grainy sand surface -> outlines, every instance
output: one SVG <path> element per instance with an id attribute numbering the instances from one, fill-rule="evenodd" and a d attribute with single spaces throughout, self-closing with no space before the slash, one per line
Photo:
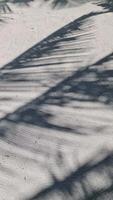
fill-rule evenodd
<path id="1" fill-rule="evenodd" d="M 1 23 L 0 38 L 0 141 L 0 200 L 63 200 L 67 198 L 69 200 L 81 200 L 96 199 L 113 200 L 112 190 L 113 184 L 112 180 L 113 172 L 113 156 L 112 152 L 113 148 L 113 49 L 113 12 L 106 12 L 102 8 L 90 3 L 85 4 L 75 8 L 67 8 L 59 10 L 53 10 L 49 7 L 43 6 L 39 7 L 39 3 L 33 2 L 29 8 L 20 8 L 13 6 L 14 13 L 2 15 L 6 23 Z"/>

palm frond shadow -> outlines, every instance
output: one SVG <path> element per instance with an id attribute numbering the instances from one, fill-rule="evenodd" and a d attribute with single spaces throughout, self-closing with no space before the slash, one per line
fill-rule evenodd
<path id="1" fill-rule="evenodd" d="M 18 72 L 16 73 L 12 70 L 24 68 L 27 69 L 35 67 L 38 69 L 38 66 L 47 68 L 48 71 L 48 65 L 52 66 L 50 75 L 49 76 L 50 85 L 52 80 L 58 78 L 59 74 L 66 73 L 67 69 L 73 72 L 78 66 L 82 67 L 84 64 L 83 60 L 86 60 L 86 63 L 89 63 L 90 52 L 89 51 L 90 47 L 92 49 L 91 41 L 95 38 L 95 34 L 93 22 L 93 17 L 96 15 L 102 13 L 90 13 L 82 17 L 67 25 L 63 28 L 59 30 L 20 56 L 7 65 L 2 68 L 0 78 L 4 86 L 4 82 L 8 88 L 15 92 L 19 87 L 20 92 L 26 91 L 31 81 L 34 76 L 34 83 L 42 85 L 43 81 L 39 83 L 40 79 L 38 78 L 45 75 L 35 72 L 30 80 L 31 74 L 31 70 L 29 74 L 24 73 L 24 74 Z M 59 126 L 52 123 L 47 120 L 49 119 L 53 119 L 53 113 L 44 112 L 39 109 L 44 105 L 55 105 L 55 100 L 57 105 L 61 106 L 66 105 L 66 101 L 77 100 L 72 97 L 64 97 L 60 95 L 57 98 L 57 92 L 59 95 L 62 91 L 62 95 L 64 95 L 63 89 L 65 85 L 69 85 L 73 80 L 81 75 L 82 77 L 82 72 L 78 71 L 68 78 L 56 86 L 57 87 L 52 88 L 41 97 L 30 103 L 32 106 L 30 107 L 37 107 L 37 114 L 34 110 L 34 108 L 29 108 L 28 113 L 24 112 L 26 111 L 26 105 L 23 113 L 18 110 L 10 116 L 6 116 L 6 118 L 9 122 L 12 118 L 19 123 L 23 120 L 23 122 L 32 123 L 39 126 L 51 128 L 55 130 L 63 131 L 68 132 L 70 131 L 75 132 L 75 127 L 74 129 L 66 126 Z M 31 118 L 27 121 L 25 116 L 27 114 Z M 65 68 L 65 64 L 74 64 L 71 66 L 68 65 L 66 70 Z M 23 87 L 22 83 L 27 84 L 27 88 Z M 14 85 L 18 83 L 18 87 Z M 78 131 L 79 135 L 81 133 Z M 60 93 L 59 88 L 61 91 Z M 88 51 L 88 53 L 85 52 Z M 55 95 L 52 94 L 55 93 Z"/>
<path id="2" fill-rule="evenodd" d="M 110 54 L 103 59 L 91 66 L 88 66 L 79 70 L 72 75 L 61 82 L 54 87 L 50 88 L 46 93 L 19 109 L 15 112 L 6 116 L 5 120 L 15 122 L 13 123 L 19 124 L 23 123 L 32 124 L 36 126 L 48 128 L 53 130 L 62 131 L 69 133 L 69 132 L 77 134 L 91 134 L 91 129 L 89 132 L 89 125 L 85 125 L 84 119 L 82 123 L 82 113 L 78 115 L 77 119 L 76 112 L 78 109 L 80 113 L 80 109 L 83 108 L 83 102 L 85 109 L 85 104 L 90 103 L 96 103 L 96 102 L 107 105 L 112 106 L 113 104 L 113 83 L 112 79 L 113 75 L 113 70 L 109 68 L 113 63 L 113 53 Z M 92 123 L 92 133 L 102 133 L 106 132 L 107 127 L 104 127 L 105 131 L 100 125 L 95 126 L 95 117 L 94 119 L 94 126 Z M 66 117 L 64 122 L 57 120 L 64 112 Z M 71 117 L 76 118 L 75 119 L 72 124 L 72 118 L 69 121 L 69 112 L 68 114 L 69 109 L 68 108 L 72 109 Z M 55 122 L 52 120 L 56 118 Z M 80 118 L 80 124 L 79 121 L 79 116 Z M 87 116 L 87 114 L 84 115 Z"/>
<path id="3" fill-rule="evenodd" d="M 93 41 L 95 37 L 95 28 L 93 16 L 100 13 L 91 13 L 75 20 L 64 27 L 60 29 L 43 40 L 18 57 L 8 64 L 3 67 L 0 71 L 0 78 L 1 86 L 0 91 L 3 92 L 5 87 L 5 91 L 10 95 L 6 98 L 5 102 L 9 104 L 10 101 L 11 105 L 13 101 L 20 101 L 18 102 L 24 101 L 23 92 L 33 92 L 34 88 L 38 92 L 39 88 L 49 88 L 51 87 L 74 71 L 79 67 L 84 66 L 85 63 L 89 62 L 90 58 L 90 54 L 92 54 L 93 48 Z M 10 92 L 14 93 L 18 92 L 21 98 L 13 98 Z M 2 101 L 2 96 L 0 97 L 1 101 Z"/>
<path id="4" fill-rule="evenodd" d="M 90 2 L 99 6 L 100 6 L 107 11 L 111 11 L 112 13 L 113 9 L 113 0 L 61 0 L 63 1 L 59 0 L 51 0 L 53 1 L 49 0 L 43 0 L 44 3 L 49 3 L 53 9 L 56 8 L 69 7 L 78 6 L 82 4 L 84 4 Z"/>
<path id="5" fill-rule="evenodd" d="M 113 12 L 113 1 L 111 0 L 99 0 L 99 2 L 98 0 L 96 4 L 99 6 L 100 6 L 105 10 L 109 12 Z"/>
<path id="6" fill-rule="evenodd" d="M 25 6 L 29 7 L 30 6 L 30 2 L 35 1 L 33 0 L 13 0 L 12 2 L 13 4 L 17 4 L 19 6 Z"/>
<path id="7" fill-rule="evenodd" d="M 108 105 L 112 106 L 113 102 L 113 87 L 112 78 L 113 72 L 109 68 L 112 63 L 113 56 L 112 53 L 94 65 L 89 65 L 76 71 L 70 76 L 66 78 L 54 87 L 52 87 L 46 92 L 41 96 L 32 101 L 26 105 L 17 110 L 13 113 L 5 116 L 2 121 L 12 122 L 18 124 L 24 123 L 27 124 L 31 124 L 39 127 L 46 128 L 58 131 L 62 131 L 68 134 L 70 132 L 76 134 L 91 134 L 91 130 L 89 128 L 85 123 L 84 118 L 82 123 L 78 122 L 82 120 L 83 113 L 79 114 L 77 119 L 76 112 L 82 108 L 84 102 L 87 109 L 87 103 L 100 103 L 104 105 Z M 95 15 L 95 13 L 91 13 L 83 17 L 73 23 L 68 25 L 58 32 L 57 32 L 42 42 L 42 48 L 39 54 L 39 47 L 41 44 L 37 45 L 15 60 L 4 67 L 1 75 L 1 80 L 6 82 L 9 84 L 11 80 L 15 86 L 15 80 L 17 83 L 26 80 L 19 75 L 12 73 L 13 69 L 35 67 L 32 63 L 34 56 L 37 63 L 36 67 L 49 65 L 53 63 L 53 69 L 54 69 L 56 61 L 47 64 L 47 59 L 45 59 L 45 56 L 48 55 L 48 51 L 53 53 L 55 48 L 59 45 L 59 35 L 61 36 L 60 42 L 63 41 L 64 47 L 69 40 L 76 41 L 76 37 L 71 36 L 71 40 L 69 36 L 68 39 L 63 38 L 63 35 L 67 37 L 67 33 L 69 34 L 73 34 L 72 30 L 79 29 L 79 25 L 83 24 L 84 21 L 87 17 Z M 84 43 L 91 40 L 90 33 L 85 35 L 83 29 L 83 34 L 77 35 L 77 41 L 81 40 L 81 36 Z M 95 130 L 98 133 L 103 133 L 103 129 L 101 125 L 95 127 L 95 122 L 92 126 L 92 133 L 95 133 Z M 64 122 L 58 120 L 60 112 L 61 117 L 65 114 Z M 42 56 L 42 64 L 38 64 L 37 59 Z M 69 108 L 73 110 L 70 117 L 68 112 Z M 74 56 L 75 61 L 71 60 L 69 62 L 71 65 L 72 61 L 76 65 L 76 60 Z M 5 69 L 10 69 L 8 73 L 3 73 Z M 76 56 L 76 44 L 73 50 Z M 65 61 L 67 56 L 63 59 L 63 64 L 69 61 Z M 89 29 L 89 23 L 87 27 L 84 25 L 86 30 Z M 101 66 L 107 64 L 107 69 Z M 80 55 L 80 62 L 84 58 Z M 27 89 L 22 87 L 22 92 Z M 55 76 L 56 72 L 53 71 L 53 75 Z M 71 44 L 71 49 L 73 46 L 73 41 Z M 83 38 L 88 39 L 85 42 Z M 35 83 L 39 82 L 35 79 Z M 70 119 L 67 124 L 68 117 Z M 94 122 L 97 119 L 93 118 Z M 45 60 L 43 62 L 43 55 Z M 54 58 L 56 60 L 56 54 Z M 104 127 L 105 130 L 108 127 Z M 28 80 L 25 82 L 29 83 Z M 15 88 L 17 91 L 17 87 L 14 87 Z M 73 118 L 75 120 L 70 120 Z M 77 25 L 74 23 L 77 22 Z M 85 51 L 87 47 L 86 45 Z M 14 76 L 12 79 L 12 75 Z M 59 112 L 55 112 L 58 110 Z M 82 29 L 79 30 L 82 31 Z M 51 56 L 50 59 L 51 62 Z M 59 64 L 59 62 L 56 63 Z M 83 47 L 84 48 L 83 42 Z"/>
<path id="8" fill-rule="evenodd" d="M 17 5 L 22 7 L 26 6 L 29 7 L 30 6 L 30 2 L 35 1 L 33 0 L 1 0 L 0 3 L 0 16 L 1 14 L 0 19 L 2 16 L 2 14 L 9 14 L 13 12 L 12 5 Z"/>
<path id="9" fill-rule="evenodd" d="M 8 3 L 6 2 L 8 1 L 0 1 L 0 14 L 2 14 L 11 13 L 12 11 Z"/>
<path id="10" fill-rule="evenodd" d="M 67 164 L 61 153 L 55 153 L 57 148 L 55 145 L 59 143 L 66 146 L 66 148 L 75 147 L 76 143 L 73 139 L 72 135 L 85 135 L 106 133 L 108 134 L 106 125 L 95 125 L 95 121 L 97 117 L 93 118 L 94 124 L 84 122 L 84 118 L 90 119 L 85 110 L 85 114 L 80 112 L 85 109 L 90 111 L 90 105 L 88 109 L 89 104 L 93 104 L 93 112 L 95 103 L 111 107 L 113 103 L 113 73 L 112 69 L 113 59 L 113 52 L 94 64 L 89 62 L 90 53 L 85 54 L 91 43 L 91 49 L 92 47 L 91 41 L 95 38 L 94 29 L 94 24 L 93 17 L 100 13 L 91 13 L 88 15 L 84 16 L 68 25 L 43 41 L 7 65 L 1 70 L 0 79 L 3 83 L 12 84 L 12 88 L 8 90 L 16 90 L 15 95 L 18 90 L 25 92 L 29 86 L 31 72 L 28 71 L 29 75 L 24 72 L 24 74 L 15 72 L 16 70 L 27 69 L 34 69 L 45 68 L 48 72 L 48 67 L 52 66 L 54 70 L 52 75 L 57 75 L 56 71 L 64 70 L 64 65 L 73 63 L 71 70 L 72 74 L 59 83 L 49 89 L 40 96 L 21 107 L 14 112 L 5 116 L 0 122 L 0 135 L 2 139 L 23 148 L 30 149 L 39 155 L 38 165 L 42 165 L 44 167 L 48 167 L 48 171 L 52 178 L 52 184 L 38 192 L 28 200 L 55 199 L 66 199 L 77 200 L 106 199 L 106 194 L 109 200 L 112 196 L 113 185 L 112 178 L 113 152 L 105 152 L 104 157 L 101 152 L 85 163 L 75 168 L 73 171 L 69 169 L 67 176 L 59 179 L 49 164 L 49 168 L 46 162 L 49 156 L 56 160 L 57 164 L 62 171 L 64 171 Z M 38 71 L 34 80 L 35 84 L 38 84 L 37 74 L 40 76 L 44 76 Z M 71 135 L 72 139 L 71 142 L 65 138 L 64 134 Z M 40 137 L 40 143 L 34 143 L 34 138 L 38 140 Z M 99 185 L 95 184 L 95 178 L 98 178 Z M 15 84 L 20 82 L 21 86 L 17 88 Z M 85 67 L 83 62 L 81 61 L 86 58 Z M 26 80 L 27 86 L 21 84 Z M 59 51 L 62 58 L 62 60 L 59 59 Z M 45 162 L 42 162 L 41 156 L 44 158 Z M 75 55 L 68 57 L 69 53 Z M 10 101 L 6 97 L 5 101 Z M 67 56 L 69 60 L 65 60 Z M 48 56 L 50 57 L 48 62 Z M 92 126 L 89 128 L 89 124 Z M 69 115 L 69 110 L 71 111 Z"/>
<path id="11" fill-rule="evenodd" d="M 4 13 L 9 13 L 13 12 L 11 4 L 15 4 L 19 6 L 25 6 L 29 7 L 30 6 L 30 2 L 35 1 L 33 0 L 12 0 L 14 1 L 8 0 L 4 0 L 0 1 L 0 14 L 2 13 L 6 14 Z M 53 9 L 57 7 L 58 8 L 64 7 L 66 6 L 71 7 L 76 6 L 87 3 L 88 2 L 93 2 L 90 0 L 64 0 L 60 1 L 62 0 L 52 0 L 54 1 L 47 0 L 43 0 L 43 3 L 45 3 L 49 2 L 51 5 Z M 112 13 L 113 9 L 113 1 L 111 0 L 102 0 L 98 1 L 94 1 L 97 5 L 102 7 L 109 12 L 111 11 Z"/>
<path id="12" fill-rule="evenodd" d="M 89 58 L 90 54 L 89 49 L 92 48 L 92 41 L 95 37 L 93 16 L 100 13 L 91 13 L 84 16 L 70 23 L 63 28 L 62 28 L 51 35 L 21 55 L 10 63 L 3 67 L 0 72 L 0 77 L 1 87 L 0 89 L 1 93 L 5 90 L 9 95 L 4 99 L 1 94 L 0 100 L 1 104 L 5 105 L 10 104 L 14 104 L 17 102 L 23 102 L 24 99 L 23 92 L 33 92 L 34 88 L 38 92 L 38 88 L 46 88 L 50 87 L 57 82 L 57 78 L 60 81 L 70 73 L 76 70 L 76 67 L 84 65 L 84 60 L 89 63 Z M 7 124 L 5 128 L 1 127 L 0 132 L 2 137 L 5 137 L 6 132 L 8 132 Z M 46 121 L 42 123 L 40 119 L 40 124 L 44 124 L 55 129 L 61 129 L 56 126 L 50 125 Z M 5 108 L 1 108 L 1 112 L 5 112 Z M 63 127 L 62 130 L 70 130 L 70 129 Z M 21 69 L 28 70 L 23 72 Z M 12 92 L 15 95 L 12 98 Z M 68 65 L 73 64 L 72 67 Z M 30 72 L 29 69 L 33 69 Z M 43 117 L 40 116 L 43 121 Z M 88 50 L 87 55 L 85 54 Z M 19 98 L 18 96 L 19 93 Z M 5 104 L 4 103 L 5 100 Z"/>
<path id="13" fill-rule="evenodd" d="M 46 88 L 50 87 L 58 81 L 56 80 L 61 80 L 77 68 L 83 66 L 85 62 L 89 62 L 90 52 L 90 48 L 92 54 L 93 48 L 92 39 L 93 41 L 95 37 L 95 27 L 94 23 L 93 14 L 94 16 L 98 13 L 91 13 L 80 18 L 75 20 L 64 27 L 60 29 L 33 47 L 5 66 L 1 69 L 0 74 L 1 87 L 0 92 L 4 91 L 4 87 L 7 92 L 17 92 L 22 93 L 26 91 L 32 92 L 34 89 L 34 86 L 38 92 L 38 87 Z M 10 102 L 13 101 L 12 95 L 10 95 Z M 15 101 L 21 101 L 21 99 L 17 100 Z M 21 95 L 21 96 L 23 100 L 23 95 Z M 9 99 L 7 102 L 9 103 Z"/>
<path id="14" fill-rule="evenodd" d="M 89 57 L 89 49 L 91 49 L 92 45 L 91 41 L 94 39 L 95 35 L 95 27 L 93 17 L 96 17 L 95 16 L 103 13 L 99 12 L 95 13 L 92 12 L 88 14 L 81 17 L 65 26 L 46 38 L 24 53 L 10 63 L 3 67 L 3 69 L 16 69 L 32 67 L 42 67 L 46 65 L 48 66 L 66 64 L 76 63 L 81 65 L 82 59 L 83 61 Z"/>
<path id="15" fill-rule="evenodd" d="M 53 9 L 57 7 L 57 8 L 61 8 L 67 6 L 68 5 L 69 7 L 69 1 L 67 0 L 61 0 L 63 1 L 57 0 L 52 0 L 54 1 L 47 0 L 43 0 L 43 3 L 50 3 L 50 4 Z"/>
<path id="16" fill-rule="evenodd" d="M 53 171 L 52 166 L 50 168 L 50 173 L 53 180 L 52 184 L 43 189 L 30 198 L 27 198 L 27 200 L 38 200 L 45 199 L 43 200 L 55 199 L 59 199 L 63 200 L 66 198 L 73 200 L 91 200 L 112 199 L 113 197 L 113 179 L 112 181 L 113 175 L 113 152 L 103 149 L 105 150 L 101 150 L 94 155 L 93 154 L 93 158 L 88 160 L 88 161 L 83 164 L 79 165 L 79 163 L 76 164 L 75 170 L 74 170 L 66 175 L 65 173 L 65 177 L 61 179 L 58 179 Z M 60 171 L 64 170 L 64 172 L 67 165 L 68 167 L 68 165 L 67 161 L 65 164 L 65 160 L 62 156 L 62 168 L 59 164 L 59 169 Z"/>
<path id="17" fill-rule="evenodd" d="M 7 127 L 6 135 L 8 130 L 8 123 L 12 123 L 18 125 L 23 124 L 31 124 L 40 127 L 58 131 L 67 133 L 68 134 L 70 133 L 86 135 L 89 134 L 96 134 L 100 133 L 104 134 L 108 133 L 109 124 L 103 127 L 103 123 L 101 124 L 102 119 L 100 117 L 100 123 L 97 116 L 92 118 L 94 122 L 88 122 L 84 121 L 84 116 L 88 120 L 87 113 L 82 113 L 81 111 L 86 108 L 88 110 L 87 102 L 98 103 L 111 106 L 113 105 L 113 84 L 112 80 L 113 74 L 113 70 L 110 69 L 113 63 L 113 53 L 93 65 L 81 69 L 76 72 L 71 76 L 67 78 L 55 86 L 51 88 L 46 92 L 42 95 L 26 105 L 20 108 L 13 113 L 6 116 L 1 122 L 5 122 L 5 126 Z M 71 117 L 69 117 L 69 109 L 71 109 Z M 97 126 L 95 126 L 95 121 L 98 121 Z M 62 121 L 63 117 L 65 119 Z M 3 131 L 3 127 L 1 126 L 1 127 Z M 90 115 L 89 121 L 91 117 Z M 91 126 L 89 129 L 89 125 Z M 93 106 L 94 108 L 94 103 Z M 79 110 L 79 115 L 78 113 Z M 5 137 L 5 132 L 4 135 Z"/>

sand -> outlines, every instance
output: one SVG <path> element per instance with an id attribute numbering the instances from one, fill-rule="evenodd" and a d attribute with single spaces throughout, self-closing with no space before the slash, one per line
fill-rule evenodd
<path id="1" fill-rule="evenodd" d="M 77 200 L 100 197 L 106 199 L 112 199 L 112 161 L 113 139 L 113 125 L 112 121 L 113 115 L 113 73 L 112 69 L 113 59 L 113 25 L 113 12 L 105 12 L 102 8 L 90 3 L 85 4 L 74 8 L 67 8 L 59 10 L 53 10 L 46 5 L 39 7 L 39 3 L 33 2 L 29 8 L 19 8 L 12 5 L 13 13 L 1 15 L 6 18 L 6 23 L 1 23 L 0 40 L 0 138 L 0 200 L 31 200 L 35 199 L 39 200 L 43 199 L 53 200 L 72 199 Z M 95 197 L 95 191 L 97 196 Z"/>

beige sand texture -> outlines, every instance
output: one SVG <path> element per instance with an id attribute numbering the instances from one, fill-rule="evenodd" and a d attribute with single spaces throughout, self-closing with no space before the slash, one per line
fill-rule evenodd
<path id="1" fill-rule="evenodd" d="M 11 4 L 12 13 L 1 13 L 0 30 L 0 200 L 102 200 L 113 200 L 113 15 L 112 8 L 105 4 L 91 2 L 85 3 L 75 7 L 67 7 L 60 9 L 54 9 L 50 7 L 50 4 L 42 3 L 40 7 L 40 1 L 33 1 L 28 8 L 26 7 L 20 7 Z"/>

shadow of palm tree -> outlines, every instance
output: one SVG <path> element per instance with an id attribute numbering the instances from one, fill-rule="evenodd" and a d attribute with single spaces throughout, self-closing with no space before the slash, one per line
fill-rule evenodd
<path id="1" fill-rule="evenodd" d="M 85 104 L 87 109 L 87 103 L 100 103 L 107 106 L 113 106 L 113 83 L 112 79 L 113 75 L 113 70 L 109 68 L 113 63 L 113 53 L 110 54 L 103 59 L 91 66 L 86 67 L 76 71 L 73 75 L 65 79 L 54 87 L 50 88 L 47 92 L 42 95 L 26 105 L 5 117 L 5 120 L 15 122 L 13 123 L 19 124 L 23 123 L 32 124 L 40 127 L 47 128 L 54 130 L 67 132 L 67 134 L 71 133 L 87 135 L 87 134 L 91 134 L 91 129 L 89 132 L 89 125 L 85 125 L 84 117 L 82 122 L 82 117 L 83 113 L 79 114 L 77 118 L 76 113 L 78 109 L 80 113 L 80 107 L 83 108 L 83 103 L 85 109 Z M 103 126 L 99 125 L 95 126 L 95 117 L 94 120 L 94 126 L 92 123 L 92 133 L 96 131 L 96 133 L 104 133 Z M 65 121 L 60 120 L 60 115 L 64 116 Z M 71 109 L 71 119 L 69 116 L 69 109 Z M 80 117 L 80 123 L 78 122 Z M 104 128 L 105 130 L 108 127 Z M 84 115 L 87 116 L 87 114 Z M 73 117 L 73 122 L 72 120 Z M 67 122 L 68 119 L 68 124 Z"/>
<path id="2" fill-rule="evenodd" d="M 17 4 L 19 6 L 28 6 L 29 7 L 30 6 L 30 2 L 35 1 L 33 0 L 13 0 L 12 2 L 13 4 Z"/>
<path id="3" fill-rule="evenodd" d="M 50 185 L 38 192 L 28 200 L 55 199 L 87 200 L 112 199 L 113 180 L 112 182 L 113 172 L 112 170 L 113 166 L 113 152 L 103 151 L 105 152 L 99 152 L 91 159 L 86 162 L 75 167 L 73 171 L 69 169 L 68 173 L 63 177 L 58 178 L 50 164 L 48 167 L 46 162 L 51 154 L 56 161 L 60 171 L 65 171 L 65 167 L 68 165 L 61 152 L 53 153 L 60 148 L 54 146 L 58 143 L 64 146 L 65 143 L 67 149 L 76 145 L 72 135 L 84 135 L 110 133 L 107 131 L 108 125 L 105 121 L 103 114 L 99 117 L 95 116 L 91 117 L 86 114 L 87 111 L 91 112 L 91 105 L 93 105 L 93 113 L 95 108 L 98 109 L 103 105 L 111 108 L 113 103 L 113 72 L 112 68 L 113 60 L 113 53 L 112 53 L 95 63 L 90 62 L 90 56 L 89 49 L 94 47 L 93 46 L 91 41 L 95 38 L 94 29 L 94 17 L 97 15 L 103 13 L 91 13 L 74 21 L 42 41 L 7 65 L 2 68 L 0 76 L 0 79 L 3 84 L 3 88 L 0 90 L 4 90 L 4 84 L 10 85 L 8 93 L 9 92 L 20 90 L 21 92 L 25 92 L 30 86 L 29 84 L 32 79 L 30 76 L 35 74 L 34 83 L 38 84 L 39 80 L 36 75 L 43 76 L 45 75 L 39 71 L 37 72 L 18 72 L 15 70 L 23 70 L 45 68 L 48 72 L 48 67 L 53 66 L 49 70 L 53 69 L 52 79 L 50 79 L 50 88 L 39 97 L 36 98 L 0 120 L 0 135 L 2 139 L 23 148 L 28 148 L 47 159 L 45 163 L 39 160 L 38 164 L 42 164 L 47 167 L 52 180 Z M 69 63 L 71 74 L 63 77 L 63 81 L 59 81 L 55 86 L 51 86 L 51 80 L 56 79 L 56 72 L 60 70 L 60 76 L 63 70 L 64 72 L 64 66 Z M 70 143 L 65 137 L 64 134 L 71 135 L 72 139 Z M 40 137 L 40 141 L 38 144 L 34 142 L 34 138 L 38 140 Z M 104 125 L 99 122 L 103 122 L 103 118 L 105 123 Z M 7 98 L 2 100 L 9 101 L 9 99 Z M 85 64 L 81 61 L 85 60 Z M 27 85 L 22 85 L 23 83 Z"/>
<path id="4" fill-rule="evenodd" d="M 49 3 L 53 9 L 56 8 L 69 7 L 78 6 L 89 2 L 93 2 L 90 0 L 61 0 L 63 1 L 59 0 L 51 0 L 53 1 L 49 0 L 43 0 L 44 3 Z"/>
<path id="5" fill-rule="evenodd" d="M 93 14 L 95 17 L 96 13 L 91 13 L 84 16 L 70 23 L 49 36 L 12 61 L 3 67 L 0 71 L 0 79 L 3 85 L 6 84 L 5 91 L 6 89 L 8 93 L 8 89 L 10 85 L 10 93 L 14 90 L 15 86 L 17 91 L 26 91 L 31 88 L 32 91 L 34 86 L 36 87 L 51 87 L 53 82 L 55 82 L 58 78 L 59 82 L 64 77 L 73 71 L 74 71 L 79 67 L 84 66 L 84 62 L 89 62 L 90 52 L 90 48 L 93 52 L 93 43 L 92 41 L 95 37 L 95 28 Z M 1 92 L 2 90 L 2 84 L 1 86 Z M 24 88 L 23 86 L 24 83 Z"/>
<path id="6" fill-rule="evenodd" d="M 108 12 L 113 12 L 113 0 L 99 0 L 97 3 L 97 5 L 103 7 L 104 9 L 110 11 Z"/>
<path id="7" fill-rule="evenodd" d="M 12 70 L 24 68 L 27 69 L 35 67 L 38 69 L 40 67 L 46 67 L 48 71 L 48 66 L 52 65 L 53 74 L 50 80 L 50 85 L 52 79 L 56 78 L 57 72 L 61 74 L 61 69 L 63 72 L 65 64 L 69 64 L 73 64 L 70 70 L 72 75 L 66 78 L 55 86 L 50 88 L 49 90 L 39 97 L 32 101 L 26 105 L 18 109 L 13 113 L 6 116 L 2 121 L 12 122 L 18 124 L 24 123 L 33 125 L 58 131 L 62 131 L 68 134 L 70 132 L 76 134 L 91 134 L 90 131 L 85 123 L 84 118 L 82 124 L 78 121 L 82 120 L 83 113 L 81 112 L 76 118 L 76 113 L 78 109 L 83 108 L 83 102 L 87 109 L 87 103 L 100 103 L 104 105 L 112 106 L 113 102 L 112 74 L 113 74 L 112 70 L 108 68 L 112 65 L 112 53 L 93 65 L 89 61 L 89 43 L 91 46 L 91 41 L 94 37 L 94 32 L 93 17 L 99 13 L 91 13 L 78 19 L 53 34 L 23 54 L 7 65 L 2 68 L 1 75 L 1 79 L 3 84 L 5 83 L 8 88 L 10 81 L 13 88 L 9 87 L 10 91 L 12 90 L 17 91 L 17 87 L 22 92 L 28 90 L 30 81 L 33 81 L 32 78 L 29 81 L 29 77 L 31 77 L 31 70 L 29 75 L 16 72 Z M 93 133 L 98 132 L 96 133 L 103 132 L 103 126 L 100 125 L 95 127 L 95 118 L 93 118 L 94 124 L 90 125 L 92 126 Z M 36 77 L 37 75 L 42 76 L 38 71 L 34 80 L 35 84 L 39 84 L 40 79 Z M 57 120 L 65 114 L 64 122 Z M 87 66 L 83 67 L 82 61 L 86 59 Z M 74 110 L 71 114 L 71 117 L 69 114 L 69 109 Z M 76 65 L 82 68 L 77 70 Z M 27 85 L 23 87 L 22 83 L 25 84 L 25 80 Z M 103 69 L 102 65 L 106 65 L 107 67 Z M 86 53 L 88 47 L 88 55 Z M 18 87 L 14 85 L 18 83 Z M 41 87 L 43 82 L 40 82 Z M 84 113 L 84 117 L 87 115 Z M 36 72 L 34 72 L 33 77 Z"/>
<path id="8" fill-rule="evenodd" d="M 12 4 L 15 4 L 19 6 L 28 6 L 26 7 L 30 6 L 30 2 L 34 1 L 32 0 L 0 0 L 0 13 L 2 18 L 2 14 L 8 14 L 13 12 L 12 8 Z"/>
<path id="9" fill-rule="evenodd" d="M 52 199 L 59 199 L 63 200 L 66 198 L 73 200 L 98 200 L 105 199 L 103 200 L 112 199 L 113 195 L 113 179 L 112 181 L 113 175 L 113 152 L 109 152 L 108 150 L 101 150 L 101 151 L 92 156 L 94 157 L 85 163 L 81 165 L 76 166 L 76 169 L 71 172 L 62 179 L 58 179 L 55 175 L 51 168 L 50 169 L 50 173 L 53 179 L 52 184 L 51 184 L 37 193 L 32 197 L 26 199 L 33 200 L 39 200 L 43 199 L 47 200 Z M 62 157 L 63 161 L 62 168 L 59 164 L 59 170 L 65 170 L 65 167 L 69 165 L 68 164 Z"/>
<path id="10" fill-rule="evenodd" d="M 2 13 L 6 14 L 7 13 L 11 13 L 12 11 L 9 5 L 8 6 L 8 1 L 6 0 L 7 1 L 2 0 L 4 1 L 0 1 L 0 15 Z"/>
<path id="11" fill-rule="evenodd" d="M 83 59 L 83 61 L 89 57 L 89 50 L 92 46 L 90 44 L 92 39 L 94 39 L 95 35 L 95 29 L 94 18 L 96 15 L 103 14 L 103 12 L 92 12 L 90 13 L 85 15 L 70 23 L 64 27 L 60 29 L 37 44 L 29 49 L 24 53 L 14 60 L 3 67 L 2 70 L 11 69 L 16 69 L 32 67 L 42 67 L 46 65 L 46 66 L 67 64 L 76 63 L 81 66 Z M 84 67 L 84 62 L 83 65 Z"/>
<path id="12" fill-rule="evenodd" d="M 78 6 L 82 4 L 84 4 L 90 2 L 97 5 L 102 7 L 107 10 L 112 12 L 113 10 L 113 0 L 61 0 L 63 1 L 59 0 L 51 0 L 53 1 L 49 0 L 42 0 L 47 3 L 48 1 L 52 7 L 53 8 L 61 8 L 67 6 L 69 7 Z"/>
<path id="13" fill-rule="evenodd" d="M 78 67 L 84 66 L 84 63 L 89 63 L 89 59 L 90 55 L 89 49 L 93 47 L 91 42 L 95 37 L 95 33 L 93 17 L 102 13 L 90 13 L 70 23 L 63 28 L 54 33 L 47 38 L 42 41 L 8 64 L 1 69 L 1 73 L 0 78 L 2 82 L 1 84 L 6 84 L 7 91 L 10 88 L 10 93 L 19 87 L 20 92 L 25 91 L 29 88 L 31 81 L 42 86 L 45 82 L 45 75 L 43 74 L 41 75 L 39 71 L 33 73 L 33 68 L 38 69 L 44 68 L 44 74 L 46 69 L 49 74 L 49 81 L 51 87 L 51 80 L 57 79 L 62 80 L 62 78 L 68 76 L 65 74 L 69 74 L 69 70 L 72 73 L 77 70 Z M 33 108 L 29 108 L 27 114 L 26 112 L 19 114 L 20 115 L 13 120 L 19 121 L 20 119 L 26 121 L 25 114 L 30 115 L 33 123 L 38 125 L 44 127 L 52 128 L 56 130 L 69 131 L 74 131 L 70 128 L 65 126 L 58 126 L 49 122 L 48 122 L 47 118 L 53 118 L 53 114 L 46 113 L 38 109 L 36 114 Z M 58 90 L 65 86 L 64 85 L 78 76 L 79 72 L 77 72 L 59 84 L 55 87 L 51 89 L 41 97 L 35 100 L 35 107 L 39 107 L 43 104 L 49 104 L 50 99 L 56 89 L 56 96 Z M 59 96 L 58 98 L 54 96 L 51 100 L 51 105 L 58 101 L 60 106 L 64 104 L 64 97 Z M 32 72 L 24 73 L 15 72 L 15 70 L 25 69 L 29 70 L 27 69 L 31 68 Z M 12 114 L 11 117 L 6 117 L 8 121 L 9 119 L 14 118 Z M 22 83 L 24 83 L 24 88 L 22 84 Z M 42 81 L 40 83 L 40 78 Z M 66 64 L 68 64 L 66 68 Z M 42 80 L 42 76 L 44 76 Z M 9 97 L 8 100 L 9 103 Z"/>

